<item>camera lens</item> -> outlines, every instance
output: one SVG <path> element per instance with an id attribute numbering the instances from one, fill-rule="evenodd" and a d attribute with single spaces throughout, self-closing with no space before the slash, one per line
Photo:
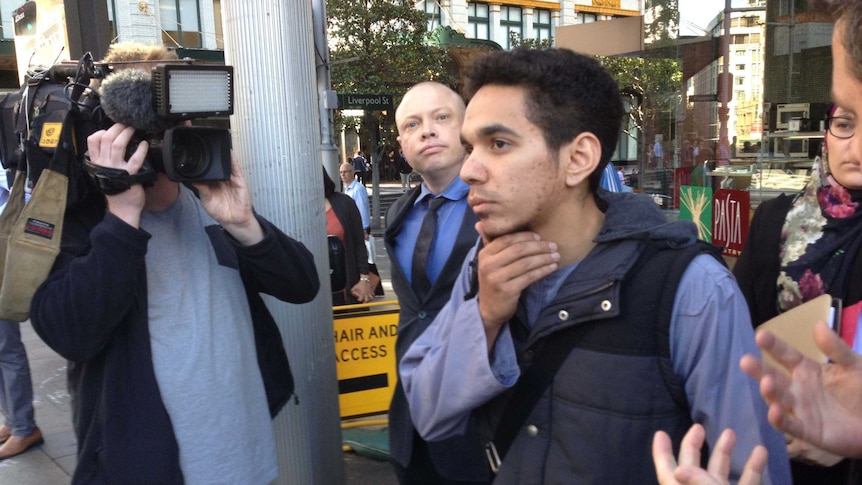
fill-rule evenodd
<path id="1" fill-rule="evenodd" d="M 184 178 L 192 179 L 197 178 L 206 173 L 209 163 L 208 148 L 204 139 L 200 136 L 194 133 L 187 132 L 175 140 L 172 147 L 174 164 L 174 169 L 176 174 Z"/>

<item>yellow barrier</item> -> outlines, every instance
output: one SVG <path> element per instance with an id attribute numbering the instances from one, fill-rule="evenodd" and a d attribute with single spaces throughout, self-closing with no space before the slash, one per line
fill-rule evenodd
<path id="1" fill-rule="evenodd" d="M 384 413 L 388 411 L 397 378 L 396 371 L 395 344 L 397 335 L 399 306 L 397 300 L 333 307 L 334 317 L 334 334 L 341 419 Z"/>

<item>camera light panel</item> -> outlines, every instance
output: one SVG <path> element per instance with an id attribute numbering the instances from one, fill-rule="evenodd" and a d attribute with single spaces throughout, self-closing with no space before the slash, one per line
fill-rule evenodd
<path id="1" fill-rule="evenodd" d="M 164 65 L 160 65 L 153 69 L 154 100 L 158 115 L 171 119 L 188 119 L 211 116 L 226 116 L 233 113 L 233 68 L 228 66 Z"/>

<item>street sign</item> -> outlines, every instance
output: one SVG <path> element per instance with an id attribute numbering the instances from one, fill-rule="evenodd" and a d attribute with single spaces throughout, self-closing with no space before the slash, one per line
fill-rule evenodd
<path id="1" fill-rule="evenodd" d="M 383 94 L 338 94 L 338 109 L 382 110 L 389 110 L 393 108 L 393 99 L 391 95 Z"/>
<path id="2" fill-rule="evenodd" d="M 342 419 L 387 412 L 397 379 L 395 349 L 398 327 L 398 307 L 385 310 L 375 310 L 346 314 L 335 314 L 334 319 L 334 331 L 340 412 Z"/>
<path id="3" fill-rule="evenodd" d="M 692 95 L 688 96 L 688 102 L 718 102 L 718 94 L 699 94 L 697 95 Z"/>

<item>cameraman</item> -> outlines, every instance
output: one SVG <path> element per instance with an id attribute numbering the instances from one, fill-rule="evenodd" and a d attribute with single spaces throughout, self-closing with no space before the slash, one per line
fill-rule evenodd
<path id="1" fill-rule="evenodd" d="M 33 326 L 46 343 L 70 361 L 68 373 L 79 460 L 71 483 L 233 483 L 266 484 L 278 477 L 271 418 L 290 397 L 294 386 L 276 325 L 257 292 L 264 292 L 294 304 L 312 300 L 320 287 L 311 253 L 254 212 L 246 182 L 237 160 L 233 160 L 230 181 L 193 184 L 199 194 L 159 173 L 152 186 L 133 185 L 121 193 L 93 197 L 68 209 L 64 223 L 63 246 L 50 276 L 38 289 L 30 309 Z M 88 137 L 89 158 L 93 165 L 138 173 L 147 157 L 148 144 L 141 141 L 128 158 L 125 153 L 135 129 L 116 123 Z M 112 45 L 103 62 L 171 59 L 171 54 L 162 46 Z"/>

